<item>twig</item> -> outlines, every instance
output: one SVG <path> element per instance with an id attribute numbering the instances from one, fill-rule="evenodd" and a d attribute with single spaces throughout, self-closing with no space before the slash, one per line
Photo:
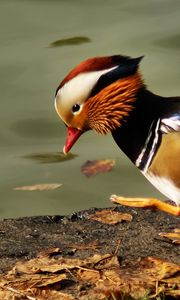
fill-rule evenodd
<path id="1" fill-rule="evenodd" d="M 28 299 L 31 300 L 36 300 L 38 299 L 27 295 L 23 295 L 25 294 L 11 287 L 7 287 L 7 290 L 14 293 L 24 296 Z"/>
<path id="2" fill-rule="evenodd" d="M 119 250 L 121 242 L 121 239 L 119 239 L 117 245 L 116 249 L 115 250 L 113 255 L 116 256 L 117 256 L 117 254 Z"/>

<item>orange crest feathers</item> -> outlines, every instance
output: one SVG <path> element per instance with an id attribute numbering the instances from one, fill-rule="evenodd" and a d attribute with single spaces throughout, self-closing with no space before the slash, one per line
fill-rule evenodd
<path id="1" fill-rule="evenodd" d="M 143 82 L 139 73 L 135 73 L 135 74 L 127 77 L 123 79 L 118 80 L 105 88 L 93 97 L 89 98 L 85 105 L 88 113 L 89 125 L 90 128 L 101 134 L 105 134 L 116 129 L 118 127 L 120 127 L 124 118 L 128 116 L 130 111 L 132 111 L 133 107 L 133 102 L 135 102 L 136 98 L 137 91 L 143 86 Z"/>

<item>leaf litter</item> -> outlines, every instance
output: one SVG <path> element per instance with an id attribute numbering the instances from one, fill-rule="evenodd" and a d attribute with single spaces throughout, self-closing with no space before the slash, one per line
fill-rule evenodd
<path id="1" fill-rule="evenodd" d="M 164 237 L 172 241 L 172 243 L 176 244 L 180 244 L 180 228 L 176 228 L 176 230 L 175 228 L 173 232 L 164 233 L 166 232 L 164 232 L 158 234 L 162 237 Z"/>
<path id="2" fill-rule="evenodd" d="M 98 211 L 93 214 L 89 215 L 89 219 L 95 220 L 102 223 L 114 225 L 120 223 L 118 222 L 128 221 L 132 221 L 132 215 L 127 213 L 118 212 L 112 209 L 103 209 L 105 210 Z"/>
<path id="3" fill-rule="evenodd" d="M 115 254 L 95 254 L 89 257 L 83 259 L 75 258 L 67 258 L 62 256 L 61 249 L 57 248 L 53 248 L 41 253 L 35 258 L 24 262 L 20 261 L 5 275 L 0 275 L 0 299 L 7 300 L 20 299 L 41 300 L 48 299 L 55 300 L 59 299 L 70 300 L 81 299 L 79 300 L 92 299 L 100 300 L 115 299 L 117 300 L 128 295 L 130 299 L 138 299 L 147 295 L 153 299 L 159 295 L 172 296 L 178 298 L 180 295 L 180 266 L 154 257 L 148 257 L 137 260 L 127 266 L 121 266 L 119 259 Z"/>
<path id="4" fill-rule="evenodd" d="M 154 257 L 145 257 L 134 261 L 125 266 L 120 264 L 116 250 L 114 254 L 96 254 L 84 259 L 64 257 L 60 248 L 54 248 L 42 252 L 35 258 L 25 262 L 17 262 L 13 269 L 9 271 L 6 275 L 0 275 L 0 299 L 7 300 L 18 300 L 22 299 L 39 300 L 49 299 L 54 300 L 60 299 L 69 300 L 73 300 L 77 299 L 84 300 L 88 299 L 99 300 L 138 299 L 144 297 L 144 299 L 156 299 L 161 296 L 168 296 L 179 299 L 180 293 L 180 266 Z M 123 213 L 117 212 L 112 209 L 108 209 L 89 215 L 88 218 L 105 224 L 114 225 L 120 222 L 132 222 L 132 215 L 128 213 Z M 104 172 L 111 171 L 115 164 L 115 160 L 105 160 L 87 161 L 82 167 L 82 172 L 88 177 L 94 176 L 99 173 Z M 15 189 L 26 190 L 45 190 L 57 188 L 62 185 L 57 183 L 57 187 L 52 184 L 39 184 L 39 185 L 19 187 Z M 81 245 L 78 249 L 78 244 L 71 246 L 77 250 L 82 249 L 89 249 L 89 245 Z M 168 234 L 162 232 L 161 236 L 169 238 Z M 94 250 L 99 247 L 95 244 L 93 246 Z"/>

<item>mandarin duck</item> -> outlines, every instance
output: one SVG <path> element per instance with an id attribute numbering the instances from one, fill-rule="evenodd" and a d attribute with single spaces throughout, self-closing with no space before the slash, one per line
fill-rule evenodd
<path id="1" fill-rule="evenodd" d="M 130 206 L 143 207 L 154 207 L 177 216 L 180 216 L 180 97 L 163 97 L 155 94 L 148 90 L 145 85 L 139 70 L 139 64 L 143 57 L 133 58 L 127 56 L 117 55 L 103 57 L 96 57 L 85 60 L 75 67 L 62 81 L 56 90 L 55 101 L 55 108 L 59 116 L 63 121 L 67 127 L 67 137 L 63 151 L 66 154 L 81 135 L 89 130 L 94 130 L 100 134 L 104 134 L 111 133 L 116 143 L 120 148 L 138 168 L 149 181 L 162 193 L 169 199 L 173 201 L 177 205 L 172 205 L 160 200 L 153 198 L 128 198 L 112 195 L 111 200 L 116 203 Z"/>

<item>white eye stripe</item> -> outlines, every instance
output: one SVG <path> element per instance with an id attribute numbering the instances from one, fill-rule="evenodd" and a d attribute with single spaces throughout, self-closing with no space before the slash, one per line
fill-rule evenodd
<path id="1" fill-rule="evenodd" d="M 119 66 L 117 66 L 104 70 L 81 73 L 72 79 L 63 86 L 57 93 L 55 100 L 55 108 L 58 114 L 65 123 L 67 119 L 70 120 L 72 116 L 74 116 L 80 113 L 83 107 L 83 105 L 88 98 L 93 88 L 101 76 L 102 75 L 118 67 Z M 76 112 L 72 112 L 72 107 L 76 104 L 81 105 L 80 109 Z"/>
<path id="2" fill-rule="evenodd" d="M 102 75 L 116 68 L 117 66 L 111 68 L 103 70 L 98 71 L 94 71 L 85 73 L 81 73 L 72 79 L 68 82 L 60 89 L 59 90 L 56 96 L 56 101 L 61 101 L 61 104 L 66 106 L 67 105 L 71 107 L 76 103 L 80 104 L 84 102 L 88 97 L 90 95 L 91 91 L 100 77 Z"/>

